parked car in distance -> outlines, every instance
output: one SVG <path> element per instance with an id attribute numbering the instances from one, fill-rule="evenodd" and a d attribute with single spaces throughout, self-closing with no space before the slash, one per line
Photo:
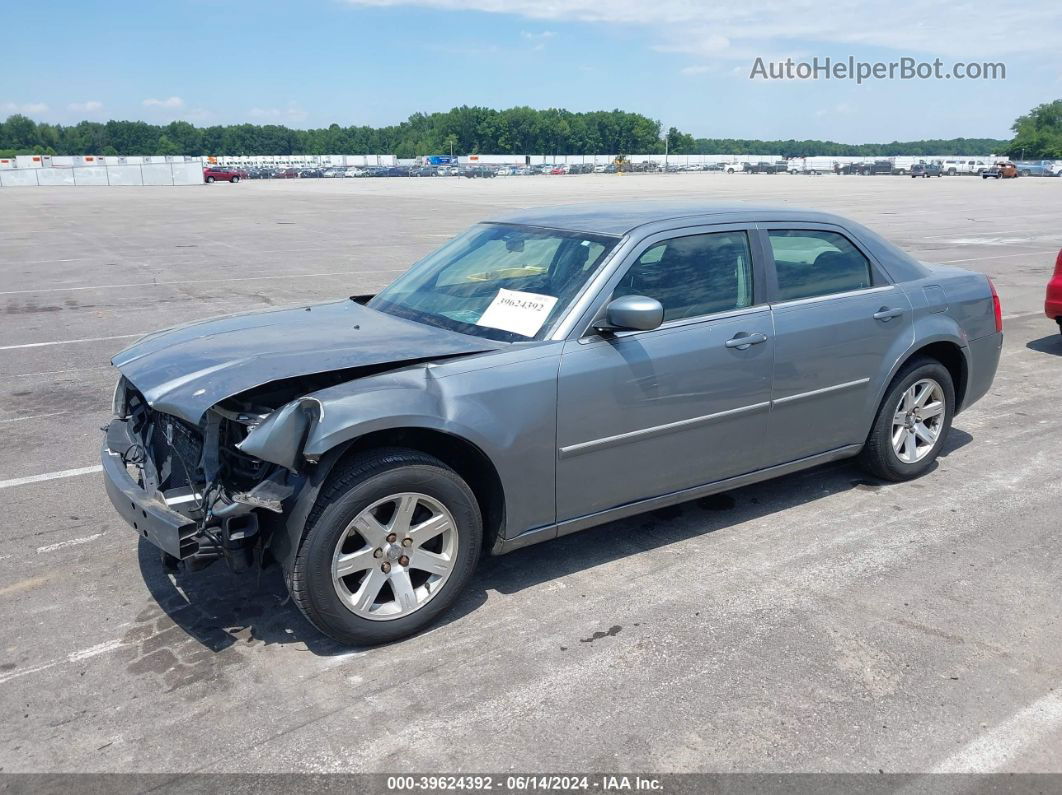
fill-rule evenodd
<path id="1" fill-rule="evenodd" d="M 975 158 L 973 159 L 947 159 L 943 161 L 942 168 L 945 174 L 952 176 L 963 174 L 970 175 L 980 175 L 994 164 L 989 159 Z"/>
<path id="2" fill-rule="evenodd" d="M 768 174 L 787 173 L 788 169 L 788 165 L 784 160 L 779 163 L 775 163 L 768 161 L 760 161 L 756 163 L 743 163 L 743 170 L 749 173 L 761 173 Z"/>
<path id="3" fill-rule="evenodd" d="M 241 173 L 236 169 L 231 167 L 211 165 L 204 167 L 203 172 L 204 183 L 213 183 L 217 181 L 226 181 L 232 183 L 238 183 L 241 178 Z"/>
<path id="4" fill-rule="evenodd" d="M 1047 317 L 1054 320 L 1058 323 L 1060 331 L 1062 331 L 1062 250 L 1060 250 L 1056 258 L 1053 276 L 1048 283 L 1046 291 L 1045 310 Z"/>
<path id="5" fill-rule="evenodd" d="M 221 558 L 238 571 L 278 563 L 295 604 L 319 630 L 346 645 L 388 642 L 419 631 L 456 600 L 485 547 L 499 554 L 592 526 L 852 456 L 877 477 L 898 482 L 928 473 L 946 441 L 953 416 L 988 393 L 1002 348 L 1002 310 L 990 280 L 981 273 L 922 264 L 860 224 L 812 211 L 682 202 L 626 202 L 526 210 L 474 225 L 375 295 L 203 321 L 146 336 L 112 358 L 120 374 L 101 453 L 106 489 L 115 509 L 142 537 L 162 550 L 166 564 L 193 570 Z"/>
<path id="6" fill-rule="evenodd" d="M 1016 178 L 1019 176 L 1017 168 L 1013 162 L 998 162 L 981 173 L 983 179 L 995 178 L 993 179 L 1005 179 Z"/>
<path id="7" fill-rule="evenodd" d="M 892 174 L 894 170 L 892 161 L 885 159 L 881 159 L 868 163 L 856 163 L 851 166 L 850 173 L 864 175 L 877 175 Z"/>
<path id="8" fill-rule="evenodd" d="M 275 171 L 272 178 L 283 179 L 294 179 L 299 178 L 299 172 L 294 168 L 283 168 Z"/>
<path id="9" fill-rule="evenodd" d="M 930 163 L 919 163 L 913 164 L 910 168 L 910 174 L 912 178 L 921 177 L 927 178 L 930 177 L 942 177 L 942 168 L 940 162 L 934 162 Z"/>

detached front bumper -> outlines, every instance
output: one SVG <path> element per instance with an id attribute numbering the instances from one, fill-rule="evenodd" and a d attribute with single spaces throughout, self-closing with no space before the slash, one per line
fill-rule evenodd
<path id="1" fill-rule="evenodd" d="M 141 488 L 128 471 L 122 456 L 137 443 L 132 437 L 127 420 L 113 419 L 108 427 L 101 453 L 103 472 L 107 493 L 116 510 L 134 530 L 157 547 L 175 558 L 186 560 L 198 551 L 196 522 L 169 508 L 161 501 Z"/>

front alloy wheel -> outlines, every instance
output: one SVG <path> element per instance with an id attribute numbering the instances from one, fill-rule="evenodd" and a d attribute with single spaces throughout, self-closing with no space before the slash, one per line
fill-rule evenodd
<path id="1" fill-rule="evenodd" d="M 343 644 L 368 645 L 390 642 L 410 635 L 427 626 L 456 600 L 476 565 L 483 542 L 482 519 L 477 498 L 467 483 L 450 467 L 439 459 L 416 450 L 390 448 L 367 451 L 337 465 L 324 485 L 310 514 L 288 579 L 293 601 L 316 628 Z"/>
<path id="2" fill-rule="evenodd" d="M 408 615 L 420 609 L 439 593 L 453 571 L 459 544 L 459 539 L 453 517 L 441 503 L 426 494 L 401 493 L 378 500 L 360 512 L 348 526 L 336 545 L 332 566 L 333 585 L 344 605 L 357 616 L 372 620 L 388 620 Z"/>

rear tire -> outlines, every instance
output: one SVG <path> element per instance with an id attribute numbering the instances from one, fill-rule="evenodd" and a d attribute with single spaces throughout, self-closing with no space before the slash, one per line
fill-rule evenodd
<path id="1" fill-rule="evenodd" d="M 233 176 L 230 180 L 231 181 L 229 182 L 234 184 L 239 182 L 241 177 L 237 176 Z"/>
<path id="2" fill-rule="evenodd" d="M 950 430 L 955 403 L 954 386 L 950 372 L 938 360 L 920 357 L 906 364 L 892 381 L 880 405 L 869 435 L 859 458 L 860 465 L 870 473 L 884 480 L 903 481 L 919 477 L 931 468 Z"/>
<path id="3" fill-rule="evenodd" d="M 208 183 L 214 183 L 216 179 L 212 176 L 207 176 L 205 181 Z"/>
<path id="4" fill-rule="evenodd" d="M 292 570 L 290 590 L 294 602 L 316 628 L 344 645 L 373 645 L 395 641 L 422 630 L 453 604 L 477 564 L 482 544 L 482 521 L 478 504 L 470 488 L 453 470 L 434 457 L 410 450 L 394 448 L 369 452 L 355 458 L 331 475 L 307 521 L 307 529 Z"/>

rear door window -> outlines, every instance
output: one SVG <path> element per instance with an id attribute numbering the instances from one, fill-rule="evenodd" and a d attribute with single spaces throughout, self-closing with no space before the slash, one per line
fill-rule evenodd
<path id="1" fill-rule="evenodd" d="M 871 266 L 866 257 L 844 236 L 838 233 L 821 230 L 770 230 L 768 234 L 775 264 L 778 284 L 778 301 L 785 301 L 833 294 L 868 288 L 872 285 Z"/>

